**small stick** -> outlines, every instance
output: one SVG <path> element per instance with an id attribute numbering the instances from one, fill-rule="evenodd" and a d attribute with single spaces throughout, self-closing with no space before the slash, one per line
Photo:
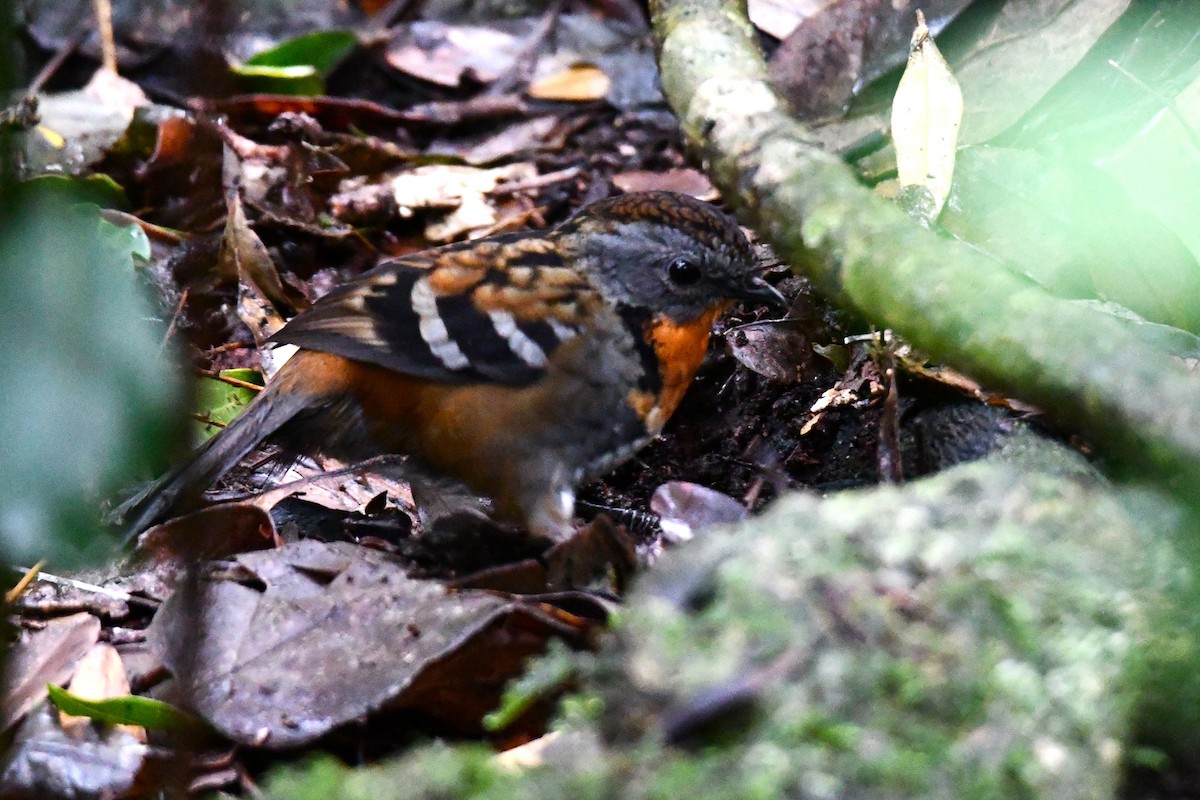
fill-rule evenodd
<path id="1" fill-rule="evenodd" d="M 43 572 L 36 573 L 36 579 L 45 582 L 77 589 L 83 591 L 103 595 L 120 601 L 142 605 L 151 608 L 156 608 L 161 604 L 157 601 L 149 598 L 139 597 L 119 589 L 108 588 Z M 11 566 L 13 570 L 23 573 L 31 572 L 32 570 L 17 566 Z"/>
<path id="2" fill-rule="evenodd" d="M 93 5 L 99 28 L 103 67 L 114 74 L 117 73 L 116 49 L 112 21 L 112 9 L 111 0 L 93 0 Z"/>
<path id="3" fill-rule="evenodd" d="M 159 347 L 160 352 L 165 348 L 176 330 L 177 323 L 181 315 L 188 296 L 189 289 L 185 287 L 181 293 L 180 297 L 165 333 Z"/>
<path id="4" fill-rule="evenodd" d="M 5 594 L 5 600 L 6 604 L 11 604 L 22 594 L 29 585 L 38 575 L 41 569 L 46 564 L 45 560 L 40 560 L 23 575 L 16 585 Z"/>
<path id="5" fill-rule="evenodd" d="M 208 370 L 197 370 L 196 373 L 202 377 L 207 377 L 233 386 L 252 390 L 256 392 L 260 392 L 264 390 L 263 386 L 221 374 L 219 372 Z"/>

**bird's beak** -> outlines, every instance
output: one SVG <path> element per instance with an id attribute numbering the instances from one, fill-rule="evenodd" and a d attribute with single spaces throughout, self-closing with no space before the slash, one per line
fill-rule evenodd
<path id="1" fill-rule="evenodd" d="M 746 280 L 741 287 L 737 295 L 739 299 L 761 302 L 778 308 L 781 312 L 786 311 L 790 305 L 786 298 L 778 289 L 771 285 L 760 275 L 754 275 Z"/>

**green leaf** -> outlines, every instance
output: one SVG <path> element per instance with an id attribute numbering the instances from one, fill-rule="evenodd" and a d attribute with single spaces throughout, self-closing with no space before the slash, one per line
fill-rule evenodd
<path id="1" fill-rule="evenodd" d="M 196 421 L 197 430 L 196 441 L 201 442 L 216 434 L 222 426 L 227 425 L 251 402 L 258 393 L 252 389 L 238 386 L 213 378 L 206 377 L 198 381 L 197 390 L 198 396 L 197 415 L 221 424 L 215 425 Z M 220 376 L 262 386 L 263 382 L 262 376 L 257 371 L 249 369 L 232 369 L 219 372 Z"/>
<path id="2" fill-rule="evenodd" d="M 1200 227 L 1195 223 L 1200 217 L 1200 194 L 1195 190 L 1200 184 L 1200 145 L 1195 132 L 1200 126 L 1200 78 L 1178 95 L 1172 114 L 1164 110 L 1127 140 L 1098 160 L 1097 165 L 1111 174 L 1121 183 L 1133 202 L 1155 215 L 1181 239 L 1196 257 L 1200 259 Z"/>
<path id="3" fill-rule="evenodd" d="M 1066 157 L 1050 158 L 1038 153 L 998 147 L 967 147 L 959 150 L 953 193 L 939 221 L 951 233 L 1010 263 L 1055 294 L 1068 299 L 1097 299 L 1117 303 L 1152 321 L 1200 334 L 1200 267 L 1195 256 L 1159 218 L 1133 203 L 1116 179 L 1101 170 Z"/>
<path id="4" fill-rule="evenodd" d="M 334 30 L 310 33 L 284 42 L 277 46 L 254 55 L 245 62 L 245 67 L 288 68 L 302 66 L 310 67 L 321 76 L 326 76 L 357 44 L 357 37 L 351 32 Z"/>
<path id="5" fill-rule="evenodd" d="M 53 195 L 68 200 L 91 203 L 103 208 L 112 208 L 122 210 L 130 209 L 131 205 L 124 189 L 108 175 L 94 174 L 85 177 L 54 174 L 34 177 L 23 182 L 20 187 L 21 193 L 31 193 L 37 195 Z"/>
<path id="6" fill-rule="evenodd" d="M 50 699 L 58 709 L 68 714 L 84 717 L 108 724 L 136 725 L 149 729 L 175 731 L 195 731 L 204 727 L 199 719 L 162 701 L 132 695 L 102 700 L 88 700 L 77 696 L 53 684 L 48 684 L 47 689 Z"/>
<path id="7" fill-rule="evenodd" d="M 277 94 L 293 96 L 316 96 L 324 93 L 324 81 L 311 66 L 281 67 L 249 67 L 242 65 L 234 65 L 230 68 L 239 78 L 244 91 L 258 93 Z"/>
<path id="8" fill-rule="evenodd" d="M 324 94 L 324 78 L 357 44 L 357 37 L 351 32 L 334 30 L 311 33 L 290 40 L 253 56 L 244 63 L 231 65 L 231 71 L 239 76 L 246 91 L 304 96 Z"/>
<path id="9" fill-rule="evenodd" d="M 100 217 L 98 224 L 98 236 L 105 240 L 107 245 L 120 252 L 127 252 L 132 259 L 143 262 L 149 261 L 152 252 L 149 238 L 141 227 L 135 224 L 118 225 Z"/>

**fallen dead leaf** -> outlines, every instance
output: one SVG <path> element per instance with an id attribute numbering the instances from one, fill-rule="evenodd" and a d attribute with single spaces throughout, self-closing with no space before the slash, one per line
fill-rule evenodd
<path id="1" fill-rule="evenodd" d="M 170 520 L 147 530 L 139 536 L 135 555 L 154 565 L 171 565 L 180 570 L 198 561 L 225 558 L 241 553 L 276 547 L 279 543 L 270 515 L 264 510 L 251 503 L 224 503 L 199 510 Z"/>
<path id="2" fill-rule="evenodd" d="M 804 19 L 820 12 L 820 10 L 830 0 L 748 0 L 748 16 L 752 23 L 762 31 L 780 40 L 786 39 Z"/>
<path id="3" fill-rule="evenodd" d="M 78 613 L 48 621 L 41 630 L 23 630 L 10 648 L 3 683 L 3 697 L 0 701 L 0 730 L 6 731 L 26 714 L 33 706 L 46 697 L 46 684 L 53 683 L 59 685 L 65 684 L 74 672 L 77 664 L 96 642 L 100 632 L 100 621 L 89 613 Z"/>
<path id="4" fill-rule="evenodd" d="M 784 383 L 792 383 L 801 380 L 813 356 L 813 352 L 802 321 L 793 319 L 783 319 L 752 322 L 727 329 L 725 337 L 729 350 L 738 361 L 749 369 L 773 381 Z"/>
<path id="5" fill-rule="evenodd" d="M 720 196 L 718 191 L 704 174 L 691 168 L 665 170 L 660 172 L 646 171 L 628 171 L 613 175 L 612 183 L 623 192 L 634 192 L 654 190 L 665 190 L 689 195 L 708 202 L 717 201 Z"/>
<path id="6" fill-rule="evenodd" d="M 57 716 L 48 702 L 44 700 L 30 715 L 7 750 L 3 771 L 0 775 L 0 796 L 7 798 L 107 798 L 126 797 L 144 768 L 152 750 L 118 726 L 90 726 L 78 737 L 70 735 L 59 726 Z"/>
<path id="7" fill-rule="evenodd" d="M 577 639 L 591 623 L 541 606 L 479 591 L 449 591 L 439 582 L 410 579 L 402 568 L 382 553 L 344 543 L 299 542 L 277 550 L 239 555 L 235 561 L 252 579 L 251 586 L 227 579 L 204 581 L 190 601 L 177 594 L 159 611 L 147 633 L 149 644 L 181 683 L 190 708 L 226 736 L 243 745 L 280 749 L 303 745 L 346 723 L 359 723 L 371 713 L 402 707 L 431 715 L 460 730 L 478 730 L 480 716 L 493 707 L 504 684 L 518 673 L 527 657 L 541 650 L 550 635 Z"/>

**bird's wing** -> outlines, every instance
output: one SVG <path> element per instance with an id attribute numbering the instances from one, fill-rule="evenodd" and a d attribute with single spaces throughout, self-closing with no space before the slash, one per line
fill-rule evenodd
<path id="1" fill-rule="evenodd" d="M 271 338 L 273 343 L 286 343 L 362 361 L 421 378 L 456 382 L 487 381 L 510 385 L 527 385 L 542 376 L 554 350 L 580 333 L 588 316 L 604 305 L 585 275 L 563 262 L 552 243 L 540 237 L 517 235 L 454 246 L 388 261 L 335 289 L 288 323 Z"/>

